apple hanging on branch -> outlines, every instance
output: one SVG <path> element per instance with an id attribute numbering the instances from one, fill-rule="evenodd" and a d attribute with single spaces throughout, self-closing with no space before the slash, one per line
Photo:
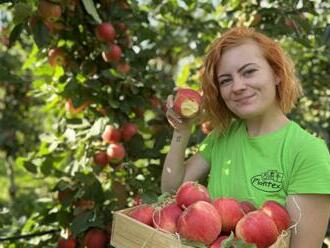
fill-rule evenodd
<path id="1" fill-rule="evenodd" d="M 97 26 L 95 30 L 96 35 L 97 39 L 103 42 L 111 42 L 114 40 L 116 36 L 116 32 L 112 24 L 110 23 L 102 23 L 98 25 Z"/>

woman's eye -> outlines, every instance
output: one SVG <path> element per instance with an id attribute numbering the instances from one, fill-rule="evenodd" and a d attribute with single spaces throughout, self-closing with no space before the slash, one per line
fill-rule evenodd
<path id="1" fill-rule="evenodd" d="M 230 82 L 232 80 L 228 78 L 229 79 L 225 79 L 220 81 L 220 85 L 223 85 Z"/>
<path id="2" fill-rule="evenodd" d="M 248 76 L 249 75 L 253 74 L 256 70 L 257 69 L 252 69 L 245 71 L 243 74 Z"/>

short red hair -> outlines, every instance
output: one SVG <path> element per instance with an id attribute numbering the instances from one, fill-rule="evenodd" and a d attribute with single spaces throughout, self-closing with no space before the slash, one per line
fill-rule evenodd
<path id="1" fill-rule="evenodd" d="M 274 72 L 280 79 L 280 83 L 278 86 L 278 95 L 280 107 L 284 114 L 291 111 L 302 92 L 301 86 L 295 75 L 295 68 L 293 63 L 289 56 L 284 51 L 279 44 L 267 36 L 261 33 L 256 31 L 253 28 L 237 27 L 229 30 L 220 37 L 215 40 L 210 46 L 204 61 L 202 77 L 203 103 L 206 115 L 206 119 L 210 121 L 212 126 L 218 131 L 221 132 L 228 128 L 234 115 L 227 107 L 221 97 L 218 87 L 218 83 L 216 75 L 216 68 L 224 51 L 229 48 L 237 46 L 249 40 L 253 40 L 262 48 L 265 59 L 267 60 Z"/>

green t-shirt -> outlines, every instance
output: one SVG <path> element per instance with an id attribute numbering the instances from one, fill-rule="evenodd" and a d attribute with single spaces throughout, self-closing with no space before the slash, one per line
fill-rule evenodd
<path id="1" fill-rule="evenodd" d="M 255 137 L 249 137 L 246 130 L 245 123 L 241 121 L 234 121 L 231 126 L 225 133 L 220 136 L 213 132 L 208 135 L 198 148 L 203 158 L 209 163 L 211 167 L 208 184 L 208 189 L 212 198 L 221 197 L 234 197 L 240 200 L 248 200 L 253 202 L 259 207 L 265 200 L 274 200 L 282 204 L 286 204 L 286 196 L 292 194 L 316 193 L 317 194 L 330 194 L 330 158 L 328 149 L 324 141 L 310 134 L 293 121 L 291 121 L 283 127 L 276 131 L 263 135 Z"/>

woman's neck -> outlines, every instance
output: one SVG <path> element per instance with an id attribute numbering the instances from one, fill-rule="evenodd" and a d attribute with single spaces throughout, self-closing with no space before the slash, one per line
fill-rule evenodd
<path id="1" fill-rule="evenodd" d="M 272 112 L 272 115 L 264 116 L 251 119 L 245 120 L 246 124 L 247 132 L 250 137 L 253 137 L 263 135 L 277 130 L 281 128 L 287 124 L 290 121 L 282 111 L 275 111 L 277 112 Z"/>

